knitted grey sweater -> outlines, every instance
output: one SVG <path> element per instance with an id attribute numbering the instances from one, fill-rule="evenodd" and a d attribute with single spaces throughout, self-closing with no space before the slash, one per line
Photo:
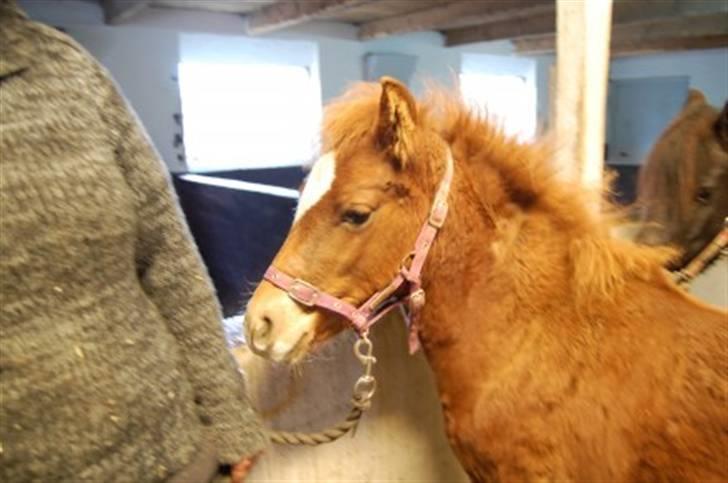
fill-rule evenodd
<path id="1" fill-rule="evenodd" d="M 147 482 L 165 480 L 189 465 L 209 441 L 214 445 L 219 463 L 232 463 L 259 450 L 266 443 L 261 427 L 245 396 L 242 380 L 225 346 L 218 309 L 209 280 L 190 237 L 158 155 L 106 73 L 79 45 L 55 30 L 32 22 L 4 0 L 0 2 L 0 481 Z"/>

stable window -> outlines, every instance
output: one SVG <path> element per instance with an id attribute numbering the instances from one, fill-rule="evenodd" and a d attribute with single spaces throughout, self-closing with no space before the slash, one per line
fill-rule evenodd
<path id="1" fill-rule="evenodd" d="M 178 65 L 186 158 L 188 169 L 194 172 L 291 166 L 301 164 L 310 158 L 321 113 L 317 82 L 312 78 L 309 68 L 297 65 L 241 64 L 183 62 Z"/>
<path id="2" fill-rule="evenodd" d="M 470 107 L 502 126 L 505 133 L 517 137 L 522 140 L 531 139 L 536 133 L 536 103 L 535 90 L 525 77 L 517 75 L 508 75 L 477 73 L 461 73 L 460 78 L 460 87 L 463 98 Z"/>

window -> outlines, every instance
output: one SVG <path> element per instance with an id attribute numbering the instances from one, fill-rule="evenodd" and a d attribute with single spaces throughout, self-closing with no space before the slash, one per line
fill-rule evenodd
<path id="1" fill-rule="evenodd" d="M 488 115 L 492 119 L 502 125 L 506 134 L 515 136 L 522 140 L 532 139 L 536 131 L 536 105 L 535 90 L 525 77 L 514 75 L 496 75 L 481 73 L 462 73 L 460 77 L 461 92 L 465 100 L 472 108 Z"/>
<path id="2" fill-rule="evenodd" d="M 298 165 L 310 159 L 315 142 L 321 111 L 317 84 L 306 67 L 294 65 L 234 64 L 183 62 L 179 64 L 179 76 L 187 168 L 194 172 L 254 168 L 263 168 Z"/>

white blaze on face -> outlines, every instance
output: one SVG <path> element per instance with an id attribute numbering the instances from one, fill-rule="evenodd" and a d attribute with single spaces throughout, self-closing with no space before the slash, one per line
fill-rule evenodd
<path id="1" fill-rule="evenodd" d="M 294 224 L 329 191 L 333 183 L 335 176 L 336 161 L 334 152 L 328 152 L 315 162 L 308 177 L 303 191 L 301 194 L 294 219 Z"/>

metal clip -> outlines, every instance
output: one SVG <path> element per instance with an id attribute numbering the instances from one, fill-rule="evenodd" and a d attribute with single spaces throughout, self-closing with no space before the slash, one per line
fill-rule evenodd
<path id="1" fill-rule="evenodd" d="M 364 367 L 364 374 L 355 382 L 353 399 L 356 405 L 363 409 L 368 409 L 371 404 L 371 400 L 376 390 L 376 380 L 372 374 L 373 365 L 376 363 L 376 359 L 373 355 L 373 345 L 365 332 L 354 345 L 354 354 Z"/>

